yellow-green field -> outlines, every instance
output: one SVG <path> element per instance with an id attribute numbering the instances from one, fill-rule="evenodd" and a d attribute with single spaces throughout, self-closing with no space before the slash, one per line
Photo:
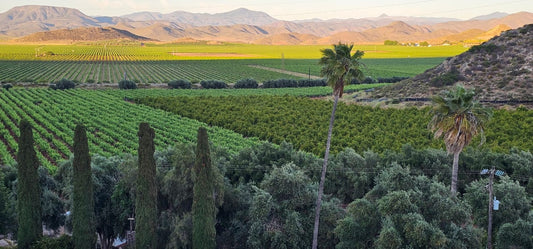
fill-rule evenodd
<path id="1" fill-rule="evenodd" d="M 277 58 L 294 59 L 319 59 L 321 50 L 332 46 L 316 45 L 285 45 L 281 46 L 267 45 L 235 44 L 185 44 L 181 43 L 169 44 L 146 44 L 136 43 L 100 42 L 96 43 L 65 45 L 36 45 L 4 44 L 0 45 L 0 60 L 41 60 L 64 61 L 146 61 L 169 60 L 202 60 L 225 59 L 273 59 Z M 422 47 L 393 46 L 377 45 L 355 45 L 354 49 L 366 51 L 364 58 L 413 58 L 446 57 L 454 56 L 469 49 L 460 45 L 444 46 Z"/>

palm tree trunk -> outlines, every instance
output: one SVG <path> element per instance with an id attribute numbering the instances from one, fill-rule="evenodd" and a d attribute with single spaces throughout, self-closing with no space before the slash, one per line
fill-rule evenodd
<path id="1" fill-rule="evenodd" d="M 452 194 L 455 194 L 457 191 L 458 172 L 458 165 L 460 150 L 459 152 L 455 152 L 453 155 L 453 160 L 452 173 L 451 186 L 451 190 Z"/>
<path id="2" fill-rule="evenodd" d="M 315 216 L 314 225 L 313 236 L 312 249 L 316 249 L 318 245 L 318 239 L 319 221 L 322 201 L 322 197 L 323 193 L 325 179 L 330 148 L 331 142 L 332 132 L 335 116 L 336 109 L 338 104 L 339 94 L 335 94 L 334 103 L 330 119 L 326 148 L 324 159 L 321 176 L 319 186 L 318 194 L 316 204 Z"/>

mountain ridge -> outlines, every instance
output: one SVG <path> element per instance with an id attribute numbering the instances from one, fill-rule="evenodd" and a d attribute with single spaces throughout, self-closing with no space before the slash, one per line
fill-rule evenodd
<path id="1" fill-rule="evenodd" d="M 499 27 L 516 28 L 528 23 L 533 23 L 533 13 L 522 12 L 504 15 L 506 13 L 494 13 L 463 21 L 451 18 L 417 17 L 398 17 L 383 15 L 379 17 L 367 18 L 336 19 L 316 21 L 288 21 L 278 20 L 263 12 L 241 8 L 228 12 L 212 14 L 176 11 L 165 14 L 157 12 L 138 12 L 127 15 L 90 17 L 76 9 L 50 6 L 29 5 L 16 7 L 8 11 L 0 14 L 0 36 L 3 40 L 10 38 L 20 38 L 34 33 L 65 29 L 73 29 L 91 27 L 109 27 L 124 30 L 136 35 L 165 42 L 189 38 L 197 40 L 267 44 L 332 44 L 340 41 L 345 42 L 367 44 L 383 44 L 383 40 L 394 40 L 412 43 L 427 41 L 433 44 L 441 44 L 445 42 L 481 42 L 499 33 L 490 30 L 502 31 Z"/>

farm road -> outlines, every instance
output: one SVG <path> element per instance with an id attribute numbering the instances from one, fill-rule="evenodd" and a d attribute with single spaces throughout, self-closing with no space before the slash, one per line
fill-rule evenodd
<path id="1" fill-rule="evenodd" d="M 247 65 L 250 67 L 257 68 L 270 71 L 281 73 L 298 77 L 307 78 L 310 76 L 307 74 L 290 71 L 274 68 L 267 67 L 258 65 Z M 310 78 L 313 79 L 321 79 L 323 78 L 311 75 Z"/>

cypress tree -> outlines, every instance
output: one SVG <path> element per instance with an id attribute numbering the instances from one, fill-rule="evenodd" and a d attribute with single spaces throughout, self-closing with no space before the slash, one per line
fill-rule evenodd
<path id="1" fill-rule="evenodd" d="M 18 243 L 18 249 L 28 249 L 31 245 L 39 240 L 42 235 L 42 230 L 41 203 L 40 199 L 41 195 L 38 172 L 39 162 L 33 146 L 34 142 L 31 124 L 26 120 L 21 120 L 20 125 L 20 133 L 17 156 L 18 170 L 17 199 Z"/>
<path id="2" fill-rule="evenodd" d="M 193 170 L 194 174 L 193 199 L 192 211 L 193 215 L 193 237 L 192 244 L 194 249 L 213 249 L 216 245 L 216 240 L 215 220 L 216 216 L 215 197 L 215 182 L 214 175 L 211 163 L 209 147 L 208 136 L 206 128 L 200 127 L 198 131 L 198 137 L 196 154 L 196 158 Z"/>
<path id="3" fill-rule="evenodd" d="M 154 156 L 155 147 L 154 142 L 155 133 L 148 123 L 141 123 L 140 125 L 138 134 L 139 138 L 138 161 L 139 162 L 138 169 L 137 185 L 136 204 L 135 248 L 142 249 L 155 249 L 157 245 L 157 235 L 156 231 L 157 225 L 157 198 L 156 175 L 156 168 Z"/>
<path id="4" fill-rule="evenodd" d="M 88 141 L 85 127 L 82 125 L 77 125 L 75 129 L 74 139 L 73 180 L 73 221 L 73 237 L 74 247 L 77 249 L 90 249 L 95 247 L 96 239 L 96 234 L 94 216 L 94 207 L 93 186 L 91 168 L 91 159 L 89 153 Z"/>

